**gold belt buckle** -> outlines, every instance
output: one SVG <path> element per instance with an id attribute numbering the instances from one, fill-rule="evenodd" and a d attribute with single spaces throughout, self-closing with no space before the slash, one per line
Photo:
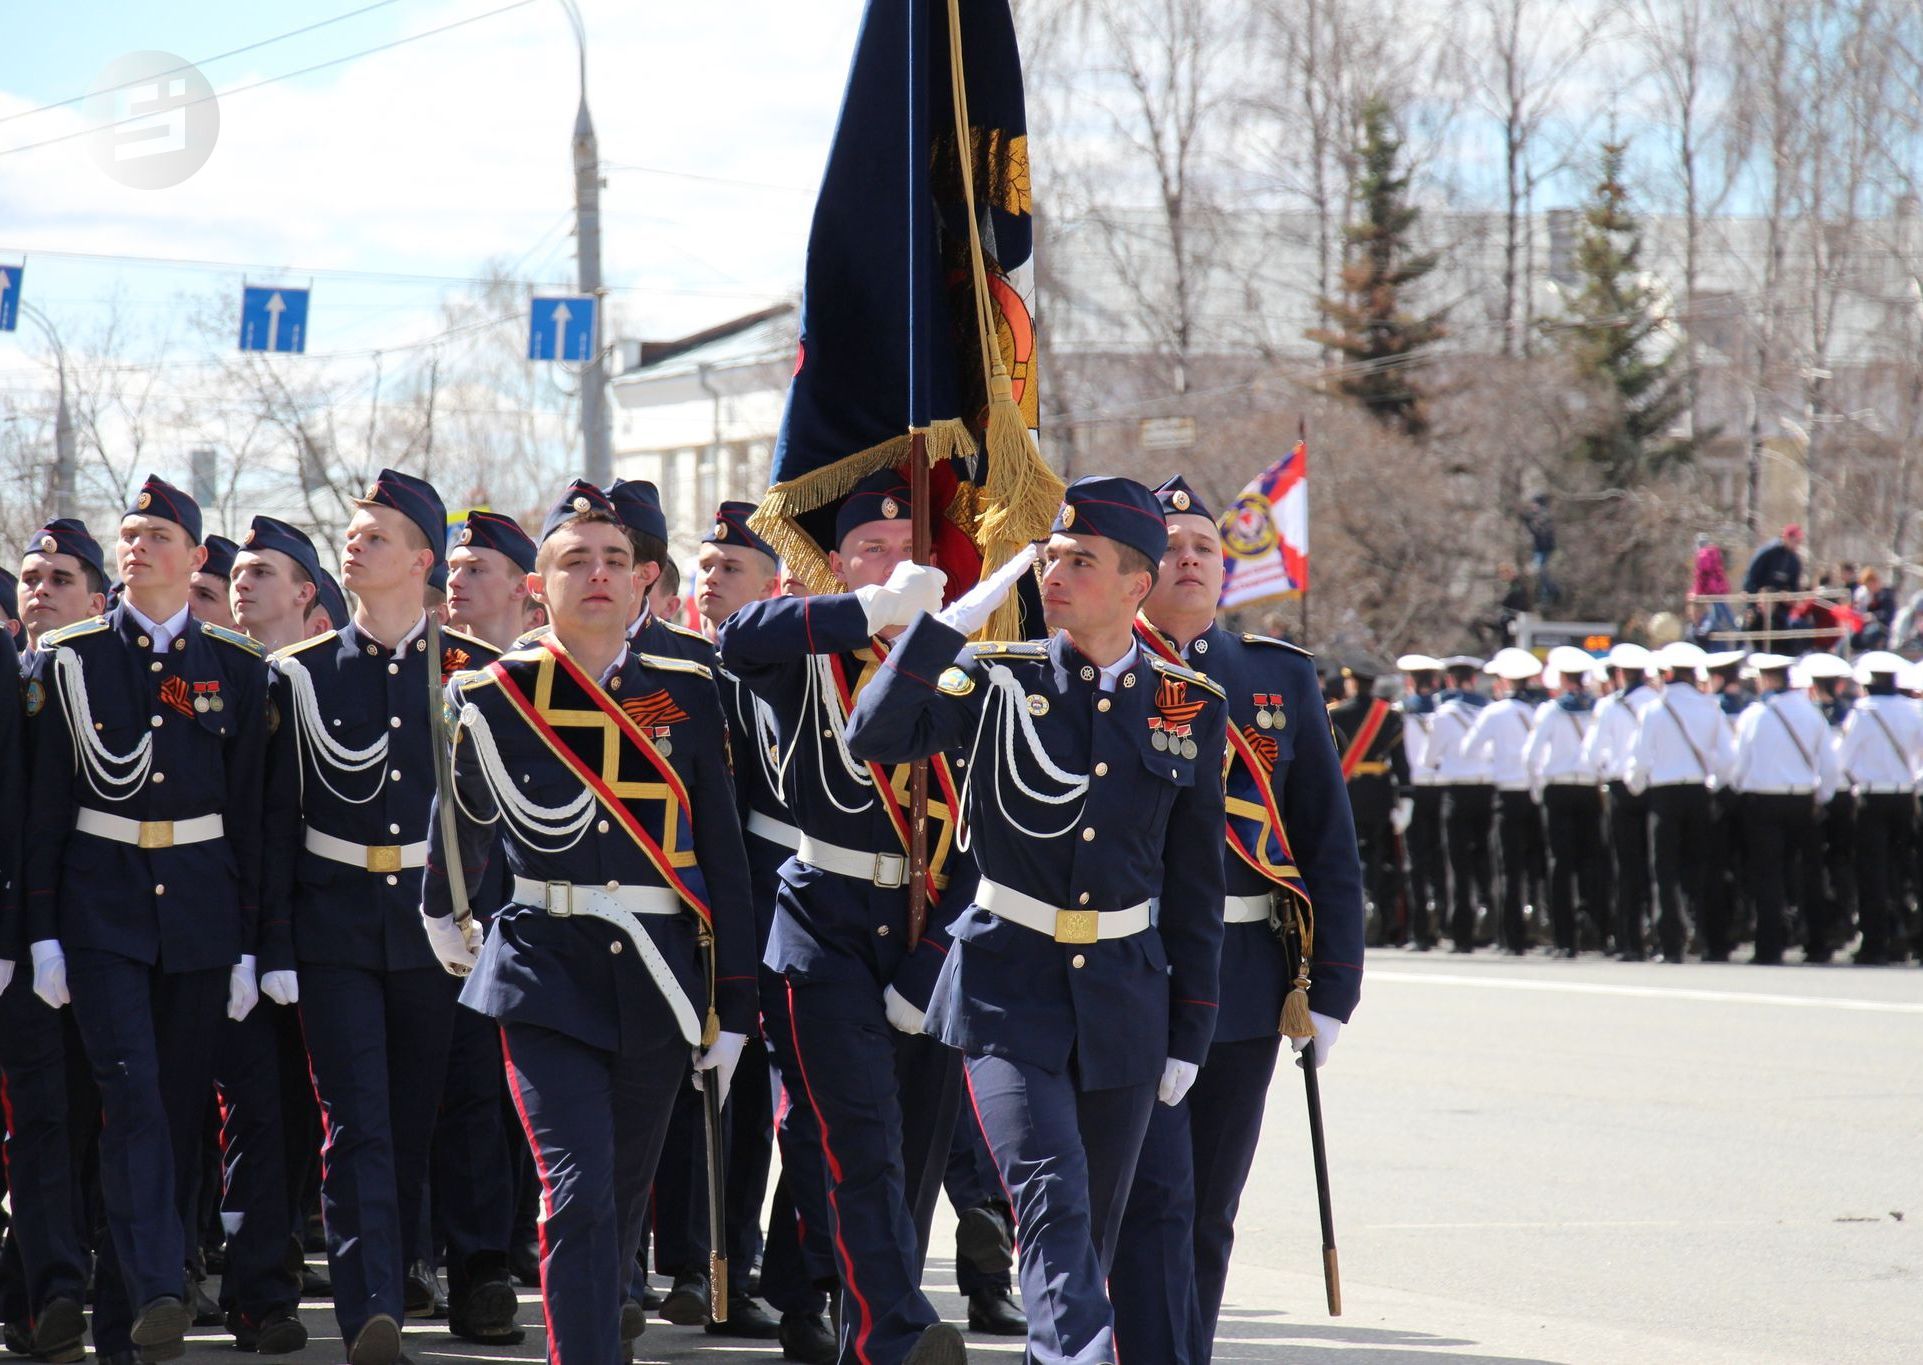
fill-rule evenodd
<path id="1" fill-rule="evenodd" d="M 160 820 L 146 821 L 139 821 L 137 844 L 139 848 L 147 850 L 172 848 L 174 844 L 174 822 L 170 820 Z"/>
<path id="2" fill-rule="evenodd" d="M 1093 944 L 1098 941 L 1098 912 L 1090 910 L 1056 910 L 1054 940 L 1059 943 L 1080 945 Z"/>
<path id="3" fill-rule="evenodd" d="M 402 851 L 399 845 L 368 846 L 366 850 L 365 865 L 369 873 L 395 873 L 402 870 Z"/>
<path id="4" fill-rule="evenodd" d="M 877 888 L 888 889 L 899 888 L 907 883 L 907 860 L 905 856 L 887 853 L 877 853 L 874 857 L 873 870 L 871 881 Z"/>
<path id="5" fill-rule="evenodd" d="M 572 903 L 573 883 L 565 881 L 547 881 L 545 885 L 546 912 L 553 917 L 571 917 L 573 913 Z M 555 903 L 557 887 L 563 893 L 559 904 Z"/>

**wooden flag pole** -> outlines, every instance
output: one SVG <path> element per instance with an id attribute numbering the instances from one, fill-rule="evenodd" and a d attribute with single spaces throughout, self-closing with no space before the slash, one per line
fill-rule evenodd
<path id="1" fill-rule="evenodd" d="M 918 944 L 925 928 L 927 909 L 927 840 L 928 764 L 925 758 L 911 764 L 909 802 L 910 839 L 909 856 L 908 950 L 912 953 Z M 929 476 L 925 431 L 917 428 L 910 433 L 909 484 L 911 497 L 912 557 L 916 564 L 926 564 L 931 560 L 932 540 Z"/>
<path id="2" fill-rule="evenodd" d="M 1302 645 L 1306 649 L 1312 646 L 1310 631 L 1310 588 L 1306 581 L 1301 591 Z M 1298 442 L 1306 451 L 1306 417 L 1298 414 Z"/>

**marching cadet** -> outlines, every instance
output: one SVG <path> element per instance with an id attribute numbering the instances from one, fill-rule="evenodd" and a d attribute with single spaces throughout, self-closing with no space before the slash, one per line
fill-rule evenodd
<path id="1" fill-rule="evenodd" d="M 1300 909 L 1313 923 L 1307 1004 L 1317 1037 L 1314 1064 L 1323 1062 L 1359 999 L 1363 952 L 1363 913 L 1356 830 L 1341 798 L 1343 767 L 1330 731 L 1317 714 L 1317 679 L 1310 655 L 1291 644 L 1223 629 L 1216 621 L 1224 558 L 1214 517 L 1179 476 L 1155 491 L 1167 520 L 1168 545 L 1137 629 L 1140 646 L 1171 664 L 1201 672 L 1227 695 L 1229 713 L 1226 840 L 1221 851 L 1226 885 L 1218 1018 L 1200 1073 L 1180 1103 L 1152 1107 L 1108 1280 L 1118 1338 L 1130 1358 L 1202 1365 L 1210 1359 L 1233 1240 L 1234 1217 L 1255 1155 L 1294 973 L 1270 922 Z M 1351 752 L 1401 751 L 1400 735 L 1384 739 L 1380 711 L 1373 735 L 1364 709 L 1352 706 Z M 1345 671 L 1352 698 L 1370 701 L 1353 668 Z M 1378 809 L 1386 830 L 1387 778 Z"/>
<path id="2" fill-rule="evenodd" d="M 1923 767 L 1923 714 L 1897 695 L 1897 678 L 1908 662 L 1893 653 L 1873 650 L 1858 659 L 1855 676 L 1866 692 L 1854 704 L 1837 739 L 1837 765 L 1857 800 L 1855 828 L 1858 902 L 1862 939 L 1854 959 L 1860 965 L 1884 965 L 1905 954 L 1899 936 L 1891 934 L 1897 919 L 1901 881 L 1896 871 L 1911 845 L 1918 771 Z"/>
<path id="3" fill-rule="evenodd" d="M 349 621 L 349 611 L 344 593 L 338 581 L 325 568 L 321 568 L 316 583 L 316 597 L 307 610 L 305 620 L 308 639 L 344 627 Z"/>
<path id="4" fill-rule="evenodd" d="M 1744 889 L 1740 853 L 1739 796 L 1724 779 L 1712 791 L 1709 841 L 1703 854 L 1706 865 L 1706 906 L 1704 922 L 1703 961 L 1727 962 Z M 1737 721 L 1750 699 L 1740 677 L 1747 652 L 1741 649 L 1706 654 L 1704 667 L 1708 677 L 1705 691 L 1719 703 L 1728 749 L 1733 755 Z"/>
<path id="5" fill-rule="evenodd" d="M 1614 955 L 1623 960 L 1644 960 L 1643 926 L 1648 917 L 1650 892 L 1648 815 L 1647 798 L 1631 790 L 1626 780 L 1641 709 L 1656 697 L 1646 680 L 1651 654 L 1640 645 L 1624 642 L 1614 645 L 1603 660 L 1614 689 L 1598 703 L 1584 751 L 1585 760 L 1605 786 L 1616 906 Z"/>
<path id="6" fill-rule="evenodd" d="M 838 1347 L 825 1322 L 827 1299 L 822 1283 L 832 1284 L 835 1273 L 819 1131 L 804 1097 L 790 1095 L 778 1118 L 784 1188 L 768 1231 L 760 1281 L 762 1294 L 781 1315 L 775 1334 L 789 1360 L 832 1362 Z M 772 925 L 781 866 L 799 845 L 799 833 L 781 793 L 773 711 L 737 677 L 722 668 L 717 675 L 728 733 L 754 906 L 757 962 L 765 952 Z M 790 1035 L 783 984 L 777 973 L 760 967 L 761 1036 L 745 1050 L 730 1108 L 727 1199 L 730 1263 L 745 1267 L 755 1263 L 775 1126 L 770 1053 Z M 756 505 L 739 500 L 721 503 L 698 551 L 693 584 L 694 602 L 711 636 L 742 607 L 780 595 L 780 566 L 777 554 L 748 524 Z M 706 1327 L 713 1334 L 742 1335 L 737 1317 L 748 1323 L 765 1316 L 741 1286 L 731 1282 L 728 1320 Z M 705 1242 L 708 1229 L 698 1224 L 697 1237 Z"/>
<path id="7" fill-rule="evenodd" d="M 667 524 L 656 485 L 642 480 L 617 480 L 604 493 L 628 530 L 635 549 L 637 569 L 645 589 L 630 627 L 630 640 L 637 649 L 689 659 L 713 671 L 716 665 L 715 647 L 704 635 L 665 618 L 653 610 L 653 591 L 671 565 L 667 544 Z"/>
<path id="8" fill-rule="evenodd" d="M 1088 477 L 1069 486 L 1048 542 L 1040 597 L 1053 637 L 1048 643 L 965 645 L 1030 561 L 1021 555 L 940 616 L 921 610 L 857 705 L 848 738 L 854 754 L 890 763 L 958 749 L 970 751 L 966 812 L 981 884 L 959 919 L 926 1022 L 930 1032 L 964 1054 L 973 1105 L 1015 1209 L 1029 1357 L 1040 1365 L 1116 1360 L 1116 1324 L 1106 1286 L 1140 1149 L 1155 1101 L 1179 1105 L 1196 1078 L 1216 1025 L 1218 966 L 1224 931 L 1224 793 L 1221 779 L 1229 706 L 1218 684 L 1137 644 L 1131 623 L 1155 582 L 1169 535 L 1156 497 L 1126 478 Z M 1291 691 L 1301 724 L 1324 729 L 1310 673 Z M 905 609 L 939 571 L 913 568 L 896 580 Z M 1350 914 L 1359 909 L 1351 845 Z"/>
<path id="9" fill-rule="evenodd" d="M 203 542 L 207 558 L 191 578 L 189 600 L 190 610 L 197 620 L 208 621 L 230 630 L 238 630 L 230 602 L 230 579 L 238 547 L 234 541 L 224 536 L 209 534 Z"/>
<path id="10" fill-rule="evenodd" d="M 219 1018 L 244 1018 L 256 1002 L 262 856 L 259 816 L 267 724 L 261 651 L 245 637 L 190 617 L 190 576 L 202 560 L 200 509 L 184 492 L 150 475 L 122 519 L 116 553 L 125 595 L 109 613 L 41 637 L 40 671 L 26 697 L 34 728 L 33 806 L 28 813 L 25 914 L 37 995 L 55 1009 L 71 1005 L 102 1100 L 101 1179 L 110 1246 L 99 1259 L 94 1339 L 100 1355 L 166 1359 L 181 1354 L 192 1313 L 183 1303 L 189 1170 L 199 1161 Z"/>
<path id="11" fill-rule="evenodd" d="M 1397 659 L 1397 667 L 1404 675 L 1404 692 L 1398 706 L 1403 717 L 1402 735 L 1409 782 L 1393 820 L 1401 820 L 1410 875 L 1409 889 L 1410 941 L 1418 951 L 1427 951 L 1436 945 L 1436 920 L 1447 913 L 1448 891 L 1442 819 L 1442 790 L 1428 761 L 1428 750 L 1441 683 L 1442 661 L 1426 654 L 1408 654 Z"/>
<path id="12" fill-rule="evenodd" d="M 106 611 L 107 577 L 101 548 L 81 521 L 67 518 L 51 520 L 28 538 L 20 573 L 19 615 L 25 640 L 24 654 L 37 651 L 42 638 L 50 632 L 99 616 Z"/>
<path id="13" fill-rule="evenodd" d="M 1700 648 L 1686 641 L 1674 641 L 1652 655 L 1664 681 L 1661 693 L 1642 709 L 1626 774 L 1626 786 L 1648 803 L 1660 915 L 1656 926 L 1662 961 L 1682 963 L 1691 928 L 1682 904 L 1702 931 L 1704 943 L 1710 942 L 1707 850 L 1710 844 L 1711 788 L 1722 781 L 1732 754 L 1719 705 L 1696 687 L 1706 656 Z"/>
<path id="14" fill-rule="evenodd" d="M 456 894 L 437 800 L 421 914 L 436 955 L 453 976 L 467 976 L 462 1001 L 500 1023 L 507 1075 L 542 1183 L 542 1291 L 551 1362 L 614 1365 L 625 1357 L 621 1309 L 640 1242 L 642 1204 L 659 1155 L 674 1094 L 692 1063 L 725 1096 L 755 1015 L 751 908 L 715 689 L 699 664 L 635 652 L 626 634 L 641 584 L 627 530 L 605 502 L 572 487 L 546 518 L 533 588 L 548 609 L 551 631 L 481 671 L 458 673 L 446 692 L 454 716 L 454 820 L 465 896 Z M 504 843 L 513 889 L 483 943 L 464 903 L 481 885 L 497 840 Z"/>
<path id="15" fill-rule="evenodd" d="M 1851 934 L 1856 896 L 1854 824 L 1857 804 L 1848 782 L 1838 779 L 1819 819 L 1819 834 L 1823 851 L 1823 916 L 1831 934 L 1846 938 Z M 1807 686 L 1811 700 L 1830 726 L 1829 747 L 1834 748 L 1853 704 L 1854 669 L 1850 663 L 1833 652 L 1821 651 L 1802 656 L 1792 674 L 1792 685 Z M 1815 961 L 1829 961 L 1837 942 L 1826 938 Z"/>
<path id="16" fill-rule="evenodd" d="M 1782 965 L 1785 935 L 1784 902 L 1792 873 L 1798 878 L 1808 935 L 1806 952 L 1828 942 L 1821 912 L 1821 846 L 1816 824 L 1817 809 L 1827 801 L 1837 775 L 1826 721 L 1808 697 L 1789 688 L 1790 658 L 1770 653 L 1754 653 L 1749 659 L 1760 693 L 1739 719 L 1730 767 L 1731 786 L 1741 794 L 1745 860 L 1756 918 L 1754 963 Z"/>
<path id="17" fill-rule="evenodd" d="M 434 1137 L 430 1191 L 437 1239 L 445 1237 L 449 1330 L 454 1336 L 484 1344 L 515 1344 L 525 1336 L 506 1300 L 510 1293 L 508 1255 L 514 1220 L 514 1154 L 501 1121 L 506 1093 L 499 1029 L 490 1019 L 470 1008 L 454 1011 L 446 1081 Z M 535 571 L 537 547 L 517 522 L 505 515 L 479 509 L 469 513 L 448 552 L 447 607 L 449 625 L 503 652 L 521 635 L 529 577 Z M 483 934 L 507 892 L 503 861 L 495 856 L 474 900 Z"/>
<path id="18" fill-rule="evenodd" d="M 1444 793 L 1442 815 L 1452 894 L 1452 951 L 1465 954 L 1474 950 L 1478 908 L 1493 905 L 1490 839 L 1494 793 L 1488 761 L 1482 754 L 1467 754 L 1462 745 L 1488 700 L 1475 691 L 1475 681 L 1483 663 L 1468 656 L 1451 656 L 1443 661 L 1449 686 L 1439 694 L 1424 761 Z"/>
<path id="19" fill-rule="evenodd" d="M 723 623 L 718 634 L 721 664 L 769 706 L 774 718 L 777 785 L 799 832 L 797 852 L 783 863 L 764 965 L 783 979 L 789 1037 L 777 1045 L 776 1064 L 789 1094 L 812 1108 L 819 1128 L 843 1305 L 840 1321 L 841 1358 L 879 1365 L 947 1365 L 966 1356 L 960 1333 L 942 1322 L 919 1286 L 934 1203 L 939 1199 L 959 1093 L 959 1057 L 922 1033 L 923 1015 L 948 950 L 947 923 L 972 892 L 972 867 L 954 847 L 957 791 L 966 769 L 938 759 L 929 765 L 929 894 L 926 927 L 919 942 L 910 943 L 907 892 L 908 767 L 861 761 L 849 750 L 848 711 L 882 678 L 881 653 L 922 606 L 940 606 L 939 582 L 918 576 L 912 596 L 890 581 L 898 566 L 909 567 L 913 538 L 908 485 L 896 471 L 885 470 L 860 482 L 837 509 L 830 566 L 848 592 L 748 602 Z"/>
<path id="20" fill-rule="evenodd" d="M 1543 810 L 1548 868 L 1547 894 L 1555 949 L 1562 956 L 1572 958 L 1579 952 L 1577 905 L 1595 922 L 1598 945 L 1608 942 L 1609 915 L 1604 903 L 1600 826 L 1601 802 L 1593 773 L 1584 762 L 1583 748 L 1593 714 L 1593 702 L 1584 687 L 1595 663 L 1582 649 L 1560 645 L 1550 651 L 1543 677 L 1556 695 L 1537 707 L 1522 759 L 1532 792 Z"/>
<path id="21" fill-rule="evenodd" d="M 1524 914 L 1530 853 L 1542 834 L 1523 754 L 1531 737 L 1535 706 L 1520 695 L 1525 682 L 1541 673 L 1541 663 L 1528 651 L 1510 645 L 1500 650 L 1483 668 L 1496 679 L 1497 699 L 1480 710 L 1462 742 L 1463 757 L 1489 775 L 1497 805 L 1495 816 L 1501 872 L 1501 914 L 1499 936 L 1503 950 L 1516 956 L 1526 953 L 1530 940 Z"/>
<path id="22" fill-rule="evenodd" d="M 319 1129 L 298 1013 L 298 979 L 261 1003 L 245 1019 L 222 1026 L 215 1075 L 221 1098 L 222 1215 L 229 1229 L 219 1303 L 238 1348 L 268 1355 L 301 1350 L 308 1338 L 297 1311 L 308 1277 L 295 1271 L 305 1219 L 303 1199 Z M 271 517 L 256 516 L 236 548 L 230 574 L 234 618 L 267 653 L 305 638 L 304 615 L 315 599 L 319 562 L 310 538 L 292 525 Z"/>
<path id="23" fill-rule="evenodd" d="M 444 568 L 445 511 L 438 493 L 420 478 L 384 469 L 357 505 L 346 531 L 343 573 L 359 604 L 347 624 L 274 655 L 271 686 L 279 722 L 268 770 L 269 904 L 292 910 L 274 947 L 282 963 L 299 965 L 297 992 L 315 1089 L 325 1121 L 322 1204 L 335 1309 L 351 1365 L 390 1365 L 398 1357 L 409 1267 L 426 1260 L 424 1202 L 432 1134 L 446 1072 L 458 987 L 440 967 L 417 914 L 434 772 L 434 714 L 428 709 L 446 673 L 492 660 L 496 651 L 475 637 L 448 630 L 440 658 L 429 659 L 426 590 Z M 516 1297 L 504 1272 L 470 1289 L 469 1322 L 494 1336 L 511 1333 Z"/>
<path id="24" fill-rule="evenodd" d="M 1330 709 L 1329 716 L 1340 751 L 1340 772 L 1346 783 L 1369 902 L 1375 907 L 1375 943 L 1379 945 L 1397 940 L 1396 905 L 1403 886 L 1401 862 L 1396 851 L 1393 825 L 1399 793 L 1408 786 L 1410 777 L 1403 731 L 1403 715 L 1390 702 L 1374 695 L 1376 667 L 1358 658 L 1342 669 L 1344 700 Z"/>

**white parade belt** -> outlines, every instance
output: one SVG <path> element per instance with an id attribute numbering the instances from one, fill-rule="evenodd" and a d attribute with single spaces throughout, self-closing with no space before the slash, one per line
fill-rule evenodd
<path id="1" fill-rule="evenodd" d="M 757 811 L 751 811 L 745 825 L 746 830 L 765 840 L 791 850 L 798 849 L 803 836 L 797 827 L 784 821 Z"/>
<path id="2" fill-rule="evenodd" d="M 395 873 L 405 869 L 425 868 L 428 846 L 425 840 L 402 845 L 366 845 L 329 835 L 308 825 L 304 831 L 304 848 L 320 857 L 372 873 Z"/>
<path id="3" fill-rule="evenodd" d="M 1266 922 L 1270 919 L 1271 896 L 1267 894 L 1245 896 L 1226 896 L 1224 902 L 1224 924 Z"/>
<path id="4" fill-rule="evenodd" d="M 76 831 L 149 850 L 210 841 L 224 836 L 223 815 L 215 813 L 179 820 L 135 820 L 82 806 L 78 808 L 74 827 Z"/>
<path id="5" fill-rule="evenodd" d="M 686 1043 L 699 1047 L 702 1027 L 682 986 L 639 918 L 643 915 L 666 916 L 677 915 L 683 906 L 679 894 L 663 886 L 587 884 L 538 880 L 516 875 L 513 879 L 512 902 L 542 910 L 556 918 L 594 918 L 621 929 L 670 1008 Z"/>
<path id="6" fill-rule="evenodd" d="M 1065 944 L 1090 944 L 1102 940 L 1125 938 L 1149 929 L 1151 921 L 1148 901 L 1117 910 L 1061 909 L 1002 884 L 982 878 L 975 895 L 975 904 L 1001 918 Z"/>
<path id="7" fill-rule="evenodd" d="M 813 837 L 797 830 L 796 855 L 801 862 L 824 871 L 869 882 L 878 888 L 889 889 L 905 886 L 907 880 L 907 859 L 901 853 L 868 853 L 841 847 Z M 750 829 L 755 817 L 751 816 Z"/>

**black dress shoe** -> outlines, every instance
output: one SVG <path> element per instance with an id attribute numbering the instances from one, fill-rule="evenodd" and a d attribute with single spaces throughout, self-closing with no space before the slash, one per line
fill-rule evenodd
<path id="1" fill-rule="evenodd" d="M 777 1340 L 781 1326 L 751 1297 L 743 1293 L 729 1295 L 727 1303 L 727 1316 L 724 1322 L 707 1322 L 704 1330 L 710 1334 L 752 1340 Z"/>
<path id="2" fill-rule="evenodd" d="M 444 1318 L 447 1314 L 447 1302 L 436 1271 L 426 1260 L 417 1260 L 408 1269 L 404 1282 L 404 1310 L 407 1317 Z"/>
<path id="3" fill-rule="evenodd" d="M 1008 1225 L 996 1209 L 986 1206 L 964 1209 L 958 1217 L 955 1239 L 957 1261 L 971 1264 L 985 1274 L 992 1275 L 1008 1270 L 1013 1264 L 1013 1247 Z"/>
<path id="4" fill-rule="evenodd" d="M 968 1331 L 989 1335 L 1015 1337 L 1026 1337 L 1028 1325 L 1022 1311 L 1013 1303 L 1010 1289 L 999 1287 L 979 1290 L 970 1295 L 968 1303 Z"/>
<path id="5" fill-rule="evenodd" d="M 171 1357 L 157 1353 L 171 1349 L 175 1357 L 183 1352 L 185 1335 L 195 1318 L 180 1298 L 171 1295 L 158 1297 L 143 1307 L 130 1328 L 130 1340 L 148 1359 L 166 1359 Z"/>
<path id="6" fill-rule="evenodd" d="M 66 1297 L 55 1297 L 42 1308 L 34 1323 L 28 1350 L 39 1359 L 53 1365 L 76 1365 L 85 1358 L 86 1316 L 78 1300 Z"/>
<path id="7" fill-rule="evenodd" d="M 659 1315 L 664 1321 L 681 1326 L 701 1326 L 708 1320 L 708 1284 L 705 1276 L 697 1273 L 684 1273 L 676 1276 L 673 1287 L 660 1306 Z"/>
<path id="8" fill-rule="evenodd" d="M 399 1323 L 389 1314 L 377 1314 L 368 1320 L 356 1335 L 348 1353 L 348 1365 L 396 1365 L 401 1358 L 401 1332 Z"/>
<path id="9" fill-rule="evenodd" d="M 838 1343 L 820 1313 L 784 1313 L 779 1325 L 778 1336 L 784 1360 L 813 1365 L 835 1365 L 838 1354 Z"/>
<path id="10" fill-rule="evenodd" d="M 647 1316 L 646 1309 L 637 1301 L 630 1299 L 623 1303 L 620 1318 L 619 1335 L 622 1359 L 631 1362 L 634 1356 L 635 1342 L 645 1331 Z"/>
<path id="11" fill-rule="evenodd" d="M 204 1278 L 194 1277 L 188 1281 L 186 1300 L 192 1312 L 192 1327 L 219 1327 L 224 1321 L 224 1315 L 215 1299 L 206 1292 Z"/>
<path id="12" fill-rule="evenodd" d="M 514 1285 L 505 1268 L 501 1266 L 477 1276 L 466 1284 L 459 1296 L 451 1296 L 449 1302 L 449 1329 L 454 1336 L 483 1344 L 518 1344 L 525 1339 L 525 1331 L 517 1324 L 518 1299 Z"/>
<path id="13" fill-rule="evenodd" d="M 665 1301 L 665 1294 L 644 1277 L 643 1292 L 641 1302 L 644 1308 L 650 1311 L 658 1310 Z"/>
<path id="14" fill-rule="evenodd" d="M 509 1270 L 524 1288 L 540 1288 L 540 1260 L 538 1243 L 534 1241 L 523 1241 L 511 1246 L 508 1255 Z"/>
<path id="15" fill-rule="evenodd" d="M 946 1322 L 938 1322 L 926 1328 L 904 1360 L 904 1365 L 967 1365 L 967 1351 L 964 1339 L 959 1330 Z"/>
<path id="16" fill-rule="evenodd" d="M 226 1314 L 226 1327 L 234 1335 L 236 1349 L 266 1355 L 281 1355 L 294 1353 L 304 1348 L 308 1339 L 307 1330 L 295 1311 L 282 1305 L 267 1311 L 257 1322 L 236 1309 Z"/>

